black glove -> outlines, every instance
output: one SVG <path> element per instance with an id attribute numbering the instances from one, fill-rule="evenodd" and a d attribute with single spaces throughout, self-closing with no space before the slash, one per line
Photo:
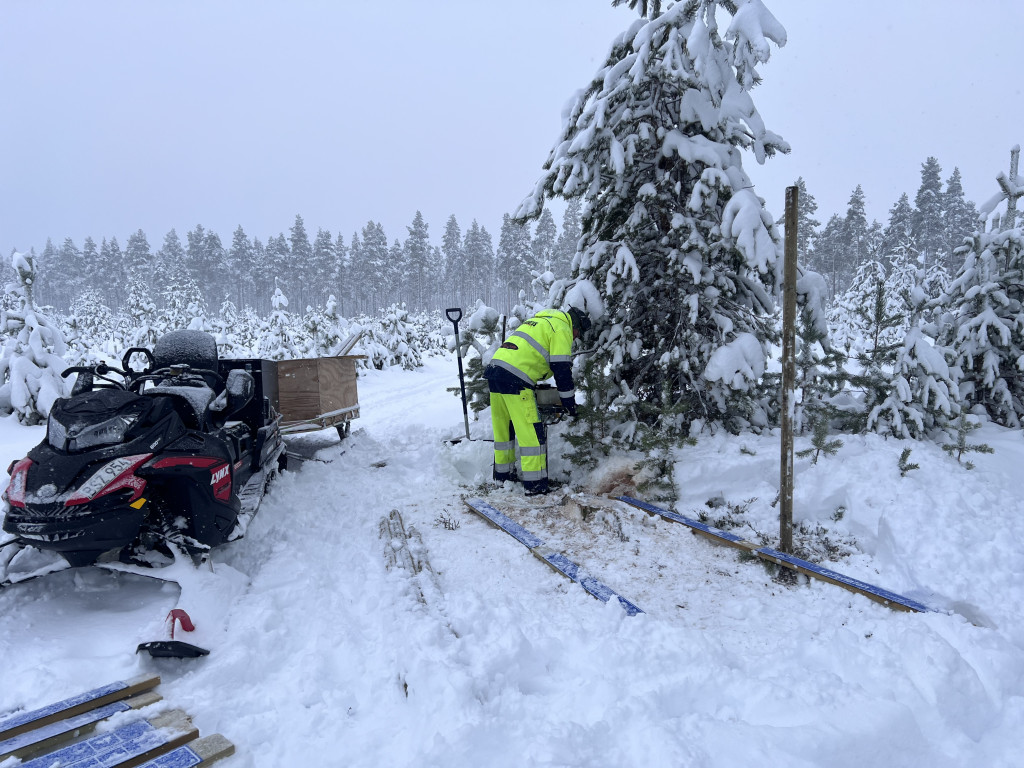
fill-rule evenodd
<path id="1" fill-rule="evenodd" d="M 577 417 L 577 406 L 574 398 L 562 398 L 561 400 L 562 406 L 572 419 Z"/>

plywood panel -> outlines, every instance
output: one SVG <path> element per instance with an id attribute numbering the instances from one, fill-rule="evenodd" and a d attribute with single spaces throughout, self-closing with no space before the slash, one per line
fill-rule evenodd
<path id="1" fill-rule="evenodd" d="M 339 357 L 282 361 L 278 363 L 278 379 L 280 411 L 286 422 L 314 419 L 323 414 L 358 405 L 356 361 L 361 356 L 343 356 Z M 343 418 L 355 418 L 356 412 Z"/>
<path id="2" fill-rule="evenodd" d="M 278 382 L 280 392 L 319 392 L 319 367 L 317 359 L 284 360 L 278 363 Z"/>

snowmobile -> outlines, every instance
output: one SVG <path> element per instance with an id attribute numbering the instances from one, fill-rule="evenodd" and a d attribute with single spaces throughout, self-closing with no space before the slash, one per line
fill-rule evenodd
<path id="1" fill-rule="evenodd" d="M 276 362 L 258 359 L 218 360 L 214 337 L 200 331 L 174 331 L 159 338 L 151 350 L 139 347 L 126 350 L 119 369 L 105 364 L 69 367 L 61 376 L 77 375 L 70 397 L 56 401 L 48 419 L 46 439 L 9 467 L 10 482 L 2 497 L 5 514 L 0 539 L 0 587 L 66 568 L 110 562 L 154 566 L 181 551 L 201 562 L 213 548 L 241 537 L 255 514 L 269 481 L 286 462 L 279 415 L 276 411 Z M 146 368 L 136 371 L 129 365 L 144 357 Z M 40 563 L 40 553 L 52 555 L 46 563 Z"/>

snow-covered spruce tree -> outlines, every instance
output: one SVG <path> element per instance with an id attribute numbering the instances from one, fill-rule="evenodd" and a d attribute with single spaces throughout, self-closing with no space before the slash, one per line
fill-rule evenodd
<path id="1" fill-rule="evenodd" d="M 910 309 L 909 326 L 901 345 L 896 351 L 887 385 L 879 388 L 879 396 L 867 415 L 866 430 L 902 438 L 920 439 L 936 429 L 947 426 L 960 410 L 956 400 L 957 388 L 941 350 L 934 346 L 935 328 L 925 323 L 922 317 L 929 301 L 924 287 L 926 272 L 922 269 L 917 272 L 916 284 L 907 291 L 907 303 Z"/>
<path id="2" fill-rule="evenodd" d="M 758 162 L 789 147 L 778 136 L 766 130 L 749 94 L 760 78 L 754 66 L 769 59 L 769 41 L 785 44 L 785 31 L 759 0 L 742 3 L 687 0 L 640 20 L 614 42 L 606 62 L 574 102 L 535 191 L 521 204 L 517 217 L 539 217 L 545 198 L 584 196 L 582 235 L 571 281 L 555 294 L 556 302 L 582 301 L 594 319 L 595 348 L 589 361 L 588 402 L 606 416 L 605 435 L 624 445 L 633 444 L 639 419 L 680 435 L 707 425 L 737 430 L 765 424 L 763 409 L 751 394 L 759 374 L 764 369 L 781 243 L 771 217 L 742 168 L 742 150 L 751 149 Z M 716 10 L 732 14 L 729 28 L 721 35 Z M 639 401 L 655 406 L 641 415 Z"/>
<path id="3" fill-rule="evenodd" d="M 830 317 L 839 329 L 835 336 L 845 336 L 846 347 L 855 351 L 851 357 L 857 364 L 857 370 L 849 375 L 850 384 L 863 393 L 863 402 L 855 409 L 847 413 L 845 427 L 856 432 L 862 432 L 867 426 L 867 415 L 886 398 L 890 382 L 890 371 L 907 329 L 906 303 L 904 297 L 894 295 L 887 284 L 885 269 L 879 261 L 870 260 L 860 266 L 849 289 L 840 300 Z"/>
<path id="4" fill-rule="evenodd" d="M 400 305 L 393 305 L 384 313 L 379 322 L 380 336 L 390 353 L 389 365 L 401 365 L 406 371 L 422 366 L 421 352 L 415 327 L 409 318 L 409 314 L 404 304 Z"/>
<path id="5" fill-rule="evenodd" d="M 254 308 L 246 306 L 240 315 L 237 331 L 238 343 L 245 352 L 245 356 L 256 356 L 259 346 L 259 341 L 262 324 L 260 317 Z"/>
<path id="6" fill-rule="evenodd" d="M 915 198 L 915 207 L 912 222 L 916 248 L 926 257 L 926 262 L 939 261 L 946 261 L 943 251 L 944 238 L 943 213 L 943 197 L 941 179 L 941 167 L 936 157 L 927 157 L 921 168 L 921 183 Z"/>
<path id="7" fill-rule="evenodd" d="M 161 335 L 171 331 L 188 329 L 195 330 L 206 330 L 206 304 L 203 292 L 194 278 L 185 274 L 178 274 L 162 292 L 163 307 L 158 313 L 155 324 Z"/>
<path id="8" fill-rule="evenodd" d="M 957 256 L 966 256 L 963 265 L 940 302 L 946 309 L 943 326 L 947 329 L 940 343 L 949 348 L 950 365 L 959 383 L 959 396 L 965 410 L 981 405 L 993 421 L 1005 426 L 1017 428 L 1024 424 L 1024 232 L 1019 227 L 999 231 L 974 233 L 969 245 L 957 250 Z"/>
<path id="9" fill-rule="evenodd" d="M 372 318 L 362 315 L 354 320 L 353 331 L 359 329 L 361 334 L 352 354 L 361 355 L 365 358 L 356 362 L 358 368 L 370 368 L 381 370 L 391 365 L 391 354 L 380 336 L 379 324 Z"/>
<path id="10" fill-rule="evenodd" d="M 157 310 L 146 283 L 136 271 L 132 270 L 128 276 L 127 299 L 117 322 L 117 332 L 124 348 L 143 347 L 151 349 L 160 334 L 157 328 Z"/>
<path id="11" fill-rule="evenodd" d="M 906 331 L 906 313 L 904 297 L 892 290 L 888 283 L 885 267 L 878 261 L 870 260 L 859 266 L 849 288 L 837 300 L 829 312 L 829 323 L 833 340 L 851 353 L 862 356 L 869 355 L 881 346 L 896 344 Z"/>
<path id="12" fill-rule="evenodd" d="M 93 289 L 86 289 L 72 301 L 67 315 L 64 320 L 64 334 L 67 350 L 64 356 L 68 365 L 92 365 L 102 361 L 101 352 L 117 355 L 118 351 L 112 348 L 111 340 L 114 332 L 114 318 L 112 312 L 103 302 L 99 293 Z"/>
<path id="13" fill-rule="evenodd" d="M 13 294 L 11 302 L 4 302 L 4 307 L 13 304 L 13 308 L 0 310 L 0 331 L 3 335 L 3 349 L 0 355 L 0 415 L 15 413 L 19 422 L 29 425 L 38 424 L 47 418 L 55 400 L 66 395 L 70 390 L 70 381 L 61 378 L 60 374 L 68 366 L 62 356 L 66 353 L 65 341 L 55 323 L 37 311 L 34 305 L 33 288 L 38 278 L 33 257 L 16 252 L 12 256 L 12 264 L 18 281 L 7 286 L 7 293 Z"/>
<path id="14" fill-rule="evenodd" d="M 214 336 L 217 346 L 219 357 L 223 359 L 243 358 L 248 356 L 248 351 L 240 342 L 241 321 L 236 307 L 233 301 L 226 296 L 217 315 L 209 320 L 209 332 Z"/>
<path id="15" fill-rule="evenodd" d="M 422 353 L 428 356 L 444 356 L 448 350 L 445 333 L 449 324 L 444 316 L 437 312 L 428 312 L 424 311 L 410 317 L 419 341 L 419 345 Z"/>
<path id="16" fill-rule="evenodd" d="M 838 411 L 831 401 L 843 388 L 848 378 L 844 368 L 846 357 L 831 343 L 825 306 L 829 290 L 826 277 L 812 270 L 802 270 L 798 278 L 797 289 L 799 313 L 797 331 L 796 387 L 802 394 L 795 405 L 794 424 L 797 432 L 802 433 L 814 429 L 816 424 L 828 424 Z"/>
<path id="17" fill-rule="evenodd" d="M 302 348 L 296 336 L 294 319 L 287 309 L 289 301 L 280 288 L 276 288 L 272 297 L 272 311 L 261 327 L 257 353 L 258 357 L 273 360 L 281 360 L 301 358 Z"/>
<path id="18" fill-rule="evenodd" d="M 317 357 L 325 357 L 337 354 L 341 346 L 349 334 L 348 328 L 349 324 L 347 320 L 340 315 L 338 308 L 339 303 L 334 294 L 330 294 L 322 311 L 322 322 L 323 328 L 317 343 L 313 345 L 312 354 Z"/>

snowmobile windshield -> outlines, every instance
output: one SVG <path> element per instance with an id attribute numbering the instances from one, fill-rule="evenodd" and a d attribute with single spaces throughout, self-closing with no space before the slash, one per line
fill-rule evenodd
<path id="1" fill-rule="evenodd" d="M 110 389 L 86 393 L 70 399 L 57 402 L 49 417 L 47 437 L 49 444 L 57 450 L 68 452 L 80 452 L 102 446 L 118 444 L 124 441 L 128 432 L 152 406 L 150 401 L 133 393 Z"/>

